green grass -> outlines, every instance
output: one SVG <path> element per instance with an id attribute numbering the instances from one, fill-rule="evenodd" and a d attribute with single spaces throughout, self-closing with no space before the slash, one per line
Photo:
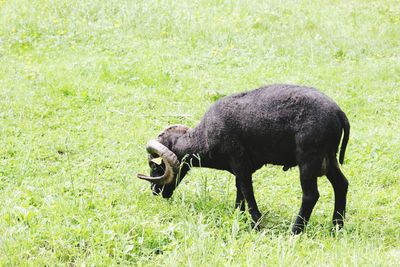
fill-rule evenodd
<path id="1" fill-rule="evenodd" d="M 396 266 L 400 260 L 400 87 L 400 5 L 398 1 L 163 1 L 21 1 L 0 1 L 0 203 L 0 265 L 12 266 L 35 265 L 111 265 L 276 266 Z M 310 85 L 319 88 L 336 101 L 348 115 L 352 129 L 343 170 L 350 182 L 347 221 L 343 231 L 332 234 L 331 217 L 333 209 L 333 190 L 325 178 L 319 178 L 320 198 L 305 234 L 295 238 L 290 235 L 290 226 L 300 206 L 301 194 L 297 170 L 283 171 L 278 167 L 264 167 L 254 175 L 256 198 L 264 215 L 262 232 L 250 231 L 248 216 L 234 211 L 235 186 L 233 177 L 227 173 L 205 169 L 192 170 L 170 201 L 152 196 L 148 183 L 135 178 L 136 172 L 147 172 L 145 143 L 168 125 L 178 123 L 195 126 L 209 106 L 221 96 L 278 82 Z"/>

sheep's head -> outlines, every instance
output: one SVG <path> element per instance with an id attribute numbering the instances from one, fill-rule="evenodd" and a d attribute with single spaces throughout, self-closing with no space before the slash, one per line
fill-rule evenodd
<path id="1" fill-rule="evenodd" d="M 176 142 L 179 137 L 186 133 L 189 128 L 182 125 L 175 125 L 169 127 L 159 134 L 157 140 L 150 140 L 146 147 L 148 154 L 148 161 L 150 169 L 150 176 L 142 174 L 137 175 L 138 178 L 151 182 L 151 187 L 154 195 L 161 195 L 165 198 L 168 198 L 172 196 L 173 192 L 183 177 L 183 174 L 180 169 L 180 162 L 177 155 L 170 149 Z"/>

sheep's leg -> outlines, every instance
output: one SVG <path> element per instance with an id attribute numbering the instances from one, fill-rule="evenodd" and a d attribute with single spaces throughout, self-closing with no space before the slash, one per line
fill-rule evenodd
<path id="1" fill-rule="evenodd" d="M 240 184 L 240 188 L 243 195 L 247 203 L 248 209 L 252 219 L 252 228 L 257 229 L 259 228 L 259 223 L 261 216 L 261 214 L 259 210 L 255 199 L 254 194 L 252 183 L 252 179 L 251 175 L 237 175 L 236 178 L 236 182 L 237 180 Z"/>
<path id="2" fill-rule="evenodd" d="M 236 176 L 236 187 L 237 191 L 236 194 L 235 209 L 240 208 L 240 211 L 245 211 L 245 208 L 244 197 L 240 187 L 240 182 Z"/>
<path id="3" fill-rule="evenodd" d="M 335 164 L 331 164 L 328 171 L 326 176 L 331 183 L 333 187 L 335 196 L 335 204 L 333 216 L 333 224 L 339 228 L 343 227 L 346 207 L 346 198 L 348 187 L 348 182 L 346 178 L 341 171 L 336 161 Z"/>
<path id="4" fill-rule="evenodd" d="M 300 210 L 292 229 L 293 234 L 298 234 L 302 232 L 310 217 L 313 209 L 317 201 L 318 201 L 319 195 L 317 184 L 317 175 L 313 175 L 311 171 L 304 167 L 300 166 L 300 176 L 302 191 L 303 191 L 302 202 Z"/>

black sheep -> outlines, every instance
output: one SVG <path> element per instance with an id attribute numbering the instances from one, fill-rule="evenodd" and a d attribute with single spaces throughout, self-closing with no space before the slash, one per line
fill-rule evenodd
<path id="1" fill-rule="evenodd" d="M 335 204 L 333 218 L 333 223 L 339 227 L 343 226 L 345 211 L 348 182 L 339 167 L 336 157 L 343 130 L 343 138 L 338 162 L 343 163 L 346 146 L 349 138 L 350 125 L 344 112 L 328 97 L 314 88 L 293 85 L 277 84 L 263 87 L 252 91 L 236 94 L 222 98 L 210 107 L 197 127 L 192 129 L 181 125 L 172 126 L 163 131 L 156 140 L 151 140 L 146 147 L 149 154 L 150 176 L 139 174 L 138 177 L 152 182 L 153 194 L 160 194 L 165 198 L 170 198 L 174 190 L 192 166 L 213 168 L 228 171 L 235 175 L 237 192 L 236 199 L 236 208 L 245 209 L 244 200 L 246 200 L 252 220 L 253 227 L 257 227 L 261 216 L 253 193 L 252 174 L 265 164 L 282 165 L 284 170 L 299 165 L 301 186 L 303 193 L 301 208 L 291 231 L 295 234 L 302 232 L 319 197 L 317 185 L 317 177 L 326 175 L 333 187 L 335 195 Z"/>

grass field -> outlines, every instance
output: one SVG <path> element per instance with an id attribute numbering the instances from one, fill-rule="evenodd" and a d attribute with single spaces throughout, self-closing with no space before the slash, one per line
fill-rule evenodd
<path id="1" fill-rule="evenodd" d="M 232 266 L 398 266 L 400 259 L 400 7 L 399 1 L 222 1 L 134 1 L 0 0 L 0 203 L 0 266 L 65 265 Z M 264 215 L 261 232 L 251 231 L 249 217 L 234 210 L 235 189 L 233 177 L 226 172 L 194 168 L 169 201 L 152 196 L 148 183 L 135 178 L 137 172 L 147 172 L 146 142 L 170 124 L 178 123 L 195 126 L 209 106 L 221 96 L 277 82 L 301 84 L 317 87 L 336 101 L 348 115 L 352 128 L 343 171 L 350 182 L 347 219 L 344 230 L 332 233 L 333 190 L 326 178 L 319 178 L 320 197 L 305 234 L 291 237 L 290 228 L 300 206 L 301 192 L 297 168 L 284 173 L 280 167 L 266 166 L 254 174 L 256 199 Z"/>

